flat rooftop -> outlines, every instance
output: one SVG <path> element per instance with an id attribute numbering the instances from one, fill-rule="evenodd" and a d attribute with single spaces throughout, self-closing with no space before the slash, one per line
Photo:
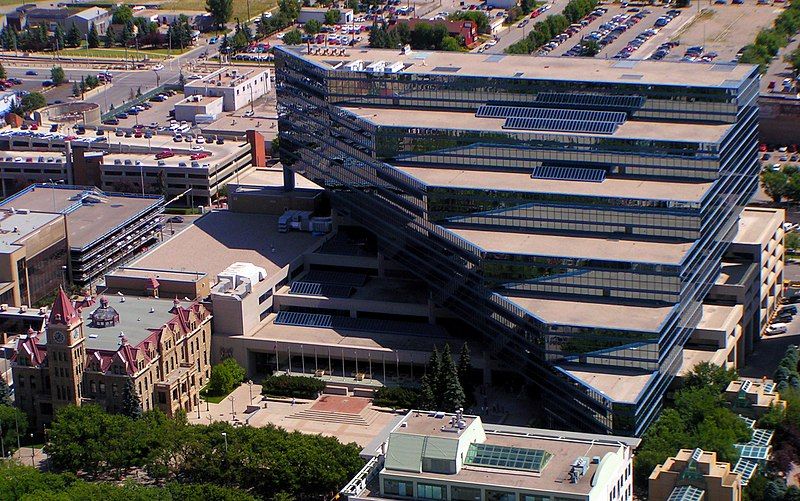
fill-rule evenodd
<path id="1" fill-rule="evenodd" d="M 603 457 L 609 453 L 621 454 L 624 444 L 609 437 L 586 439 L 575 438 L 566 432 L 520 428 L 507 431 L 490 429 L 490 425 L 486 425 L 484 445 L 546 451 L 551 456 L 540 472 L 525 471 L 493 466 L 464 465 L 457 474 L 442 474 L 426 472 L 407 472 L 385 468 L 383 472 L 394 477 L 408 477 L 423 480 L 438 480 L 448 483 L 470 484 L 478 486 L 493 486 L 574 494 L 588 494 L 593 487 L 592 478 L 598 470 L 598 464 L 589 464 L 587 472 L 575 484 L 568 481 L 571 464 L 579 457 Z M 438 417 L 425 413 L 412 411 L 402 422 L 406 423 L 405 428 L 398 426 L 393 430 L 393 434 L 410 434 L 425 437 L 449 438 L 455 440 L 460 437 L 454 433 L 441 431 L 442 426 L 447 426 L 452 415 L 448 414 Z M 474 422 L 475 416 L 463 416 L 468 426 Z M 393 448 L 389 438 L 389 452 Z"/>
<path id="2" fill-rule="evenodd" d="M 755 263 L 721 262 L 721 271 L 715 283 L 718 285 L 742 285 L 744 279 L 749 271 L 757 266 Z"/>
<path id="3" fill-rule="evenodd" d="M 242 83 L 256 76 L 266 72 L 265 69 L 248 67 L 230 68 L 226 67 L 207 75 L 200 79 L 192 80 L 186 83 L 185 88 L 192 89 L 198 89 L 211 86 L 216 87 L 233 87 Z"/>
<path id="4" fill-rule="evenodd" d="M 277 324 L 270 321 L 262 326 L 251 335 L 244 337 L 248 339 L 252 338 L 272 342 L 302 344 L 307 350 L 311 350 L 314 346 L 321 347 L 359 349 L 367 349 L 373 352 L 383 352 L 390 353 L 402 350 L 403 352 L 414 351 L 426 353 L 432 352 L 435 346 L 448 342 L 455 343 L 456 339 L 446 335 L 442 329 L 420 324 L 418 333 L 414 335 L 406 333 L 400 334 L 376 331 L 359 331 L 335 328 L 305 327 Z M 269 344 L 269 349 L 274 349 L 273 345 Z M 332 352 L 335 360 L 337 352 Z M 396 360 L 392 355 L 392 361 Z M 380 361 L 376 357 L 375 362 Z"/>
<path id="5" fill-rule="evenodd" d="M 218 101 L 224 97 L 220 96 L 206 96 L 199 94 L 191 95 L 186 97 L 182 100 L 175 104 L 175 106 L 186 105 L 206 105 Z"/>
<path id="6" fill-rule="evenodd" d="M 24 240 L 31 236 L 40 228 L 62 218 L 60 214 L 31 212 L 23 215 L 18 212 L 13 214 L 8 210 L 10 207 L 0 204 L 0 217 L 0 253 L 12 253 L 24 244 Z M 24 208 L 16 204 L 15 208 Z"/>
<path id="7" fill-rule="evenodd" d="M 44 186 L 35 185 L 5 200 L 0 207 L 10 207 L 28 209 L 32 211 L 66 213 L 68 237 L 70 247 L 79 249 L 83 248 L 161 204 L 161 196 L 133 196 L 109 195 L 99 191 L 81 187 Z M 99 202 L 80 201 L 86 195 L 96 195 L 93 200 L 103 200 Z"/>
<path id="8" fill-rule="evenodd" d="M 192 167 L 191 155 L 198 152 L 189 153 L 176 151 L 174 156 L 163 159 L 164 165 L 158 165 L 159 160 L 154 157 L 155 153 L 146 154 L 142 153 L 113 153 L 104 155 L 103 160 L 103 164 L 106 170 L 118 168 L 119 169 L 133 169 L 138 173 L 139 165 L 149 168 L 160 167 L 176 167 L 207 174 L 210 167 L 219 165 L 221 158 L 215 158 L 213 155 L 196 161 L 201 167 Z M 132 162 L 126 166 L 125 161 Z M 141 164 L 136 164 L 137 160 Z M 182 162 L 184 165 L 178 165 Z"/>
<path id="9" fill-rule="evenodd" d="M 720 305 L 702 304 L 702 317 L 696 328 L 697 330 L 732 331 L 735 327 L 742 319 L 742 306 L 738 305 L 730 306 Z"/>
<path id="10" fill-rule="evenodd" d="M 679 265 L 694 242 L 659 242 L 602 238 L 596 238 L 545 234 L 517 233 L 506 231 L 498 231 L 448 228 L 449 231 L 488 252 L 557 257 L 566 257 L 604 260 Z"/>
<path id="11" fill-rule="evenodd" d="M 153 333 L 148 329 L 158 329 L 170 320 L 174 315 L 168 311 L 173 308 L 173 299 L 157 299 L 149 297 L 129 296 L 124 296 L 125 302 L 122 296 L 108 296 L 109 306 L 114 308 L 119 314 L 120 320 L 115 326 L 101 327 L 94 327 L 88 317 L 100 306 L 99 299 L 93 306 L 81 308 L 81 316 L 84 321 L 84 334 L 86 338 L 86 347 L 90 349 L 107 350 L 115 351 L 120 345 L 120 334 L 124 333 L 130 344 L 135 347 Z M 187 306 L 188 302 L 182 305 Z"/>
<path id="12" fill-rule="evenodd" d="M 409 54 L 402 54 L 396 49 L 346 49 L 346 56 L 320 55 L 308 55 L 304 45 L 291 47 L 280 46 L 276 49 L 294 53 L 326 69 L 337 69 L 344 63 L 359 60 L 369 63 L 379 61 L 405 63 L 404 73 L 489 76 L 523 79 L 559 80 L 664 85 L 682 85 L 734 88 L 756 70 L 756 66 L 725 63 L 709 64 L 682 64 L 677 62 L 632 60 L 616 60 L 588 58 L 538 57 L 523 55 L 493 55 L 474 53 L 426 51 L 413 51 Z"/>
<path id="13" fill-rule="evenodd" d="M 571 299 L 547 299 L 505 295 L 506 299 L 516 304 L 547 323 L 572 326 L 605 328 L 653 332 L 658 332 L 660 326 L 668 317 L 674 306 L 647 306 L 597 302 L 579 301 Z"/>
<path id="14" fill-rule="evenodd" d="M 668 122 L 670 123 L 629 120 L 620 125 L 612 134 L 595 134 L 586 132 L 561 132 L 546 130 L 508 129 L 502 127 L 506 119 L 476 117 L 473 112 L 463 112 L 386 108 L 360 107 L 343 107 L 342 109 L 378 126 L 399 127 L 425 127 L 443 129 L 460 129 L 514 133 L 541 133 L 570 136 L 587 136 L 610 137 L 628 139 L 649 139 L 665 141 L 704 142 L 714 143 L 722 140 L 734 124 L 705 124 Z M 577 58 L 565 58 L 573 61 Z"/>
<path id="15" fill-rule="evenodd" d="M 239 190 L 247 191 L 249 186 L 283 187 L 283 168 L 254 168 L 245 174 L 241 175 L 237 184 Z M 295 175 L 295 188 L 323 189 L 320 186 L 301 175 Z"/>
<path id="16" fill-rule="evenodd" d="M 763 244 L 770 239 L 776 230 L 785 220 L 785 209 L 766 208 L 746 207 L 740 214 L 738 231 L 733 243 L 758 244 Z"/>
<path id="17" fill-rule="evenodd" d="M 237 154 L 242 147 L 250 148 L 246 141 L 225 140 L 223 144 L 217 144 L 216 142 L 208 141 L 201 145 L 201 150 L 191 151 L 190 147 L 197 143 L 175 142 L 172 134 L 153 134 L 152 138 L 121 137 L 111 133 L 105 139 L 106 143 L 101 145 L 95 144 L 91 148 L 105 150 L 109 155 L 116 154 L 124 154 L 124 158 L 132 158 L 129 146 L 140 148 L 148 148 L 151 153 L 146 155 L 153 160 L 155 154 L 166 149 L 171 150 L 177 154 L 182 153 L 188 154 L 204 151 L 212 152 L 212 158 L 218 161 L 230 155 Z M 211 136 L 204 136 L 207 140 Z"/>
<path id="18" fill-rule="evenodd" d="M 264 268 L 268 276 L 287 265 L 322 239 L 307 232 L 291 231 L 287 233 L 278 233 L 278 215 L 236 213 L 225 210 L 218 210 L 206 214 L 171 238 L 127 266 L 131 267 L 181 271 L 197 271 L 214 277 L 234 262 L 248 262 Z"/>
<path id="19" fill-rule="evenodd" d="M 468 189 L 489 189 L 515 191 L 530 193 L 548 193 L 606 197 L 699 202 L 713 183 L 670 182 L 635 179 L 606 178 L 601 182 L 566 181 L 543 179 L 532 179 L 530 174 L 505 172 L 395 166 L 394 168 L 407 174 L 429 186 L 456 187 Z"/>
<path id="20" fill-rule="evenodd" d="M 610 367 L 606 367 L 601 371 L 583 370 L 561 367 L 565 372 L 586 385 L 602 393 L 609 398 L 617 402 L 635 402 L 638 396 L 655 373 L 648 372 L 633 372 L 615 371 Z"/>

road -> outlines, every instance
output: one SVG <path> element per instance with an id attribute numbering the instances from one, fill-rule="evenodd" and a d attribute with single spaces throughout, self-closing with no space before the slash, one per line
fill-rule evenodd
<path id="1" fill-rule="evenodd" d="M 542 20 L 546 16 L 561 13 L 568 3 L 569 0 L 553 0 L 549 2 L 552 7 L 538 19 L 530 19 L 526 17 L 529 21 L 525 27 L 519 29 L 517 26 L 521 20 L 515 23 L 505 30 L 500 34 L 498 43 L 493 47 L 486 50 L 485 53 L 490 54 L 503 54 L 509 46 L 524 38 L 538 21 Z"/>
<path id="2" fill-rule="evenodd" d="M 143 94 L 160 84 L 177 83 L 181 69 L 185 75 L 192 72 L 192 65 L 197 63 L 201 54 L 207 51 L 209 58 L 217 54 L 217 45 L 207 45 L 205 39 L 201 39 L 201 44 L 197 47 L 168 61 L 164 62 L 164 68 L 158 72 L 147 70 L 114 71 L 113 85 L 104 91 L 90 97 L 85 100 L 100 105 L 103 112 L 107 111 L 112 104 L 117 107 L 130 99 L 131 91 L 136 92 L 140 89 Z M 6 63 L 7 76 L 20 78 L 26 83 L 22 86 L 27 90 L 33 90 L 41 88 L 41 82 L 50 78 L 49 70 L 45 69 L 37 69 L 38 75 L 34 76 L 24 75 L 30 68 Z M 53 65 L 61 64 L 69 81 L 80 81 L 82 77 L 98 73 L 99 69 L 81 68 L 70 67 L 70 63 L 53 59 Z M 56 99 L 65 101 L 71 90 L 71 83 L 64 86 L 68 89 L 49 99 L 48 103 Z"/>

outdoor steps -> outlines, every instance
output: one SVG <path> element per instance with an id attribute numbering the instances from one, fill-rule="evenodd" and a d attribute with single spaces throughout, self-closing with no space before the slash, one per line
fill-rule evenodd
<path id="1" fill-rule="evenodd" d="M 317 411 L 310 409 L 306 409 L 288 416 L 291 419 L 306 420 L 330 423 L 335 423 L 351 425 L 368 426 L 377 419 L 378 415 L 376 411 L 369 409 L 364 409 L 360 414 L 347 413 L 328 411 Z"/>

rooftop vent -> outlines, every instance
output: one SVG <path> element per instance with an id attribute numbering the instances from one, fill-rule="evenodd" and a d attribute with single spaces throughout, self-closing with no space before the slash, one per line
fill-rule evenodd
<path id="1" fill-rule="evenodd" d="M 589 464 L 589 458 L 585 457 L 578 457 L 572 462 L 569 474 L 570 483 L 577 483 L 579 479 L 587 473 Z"/>

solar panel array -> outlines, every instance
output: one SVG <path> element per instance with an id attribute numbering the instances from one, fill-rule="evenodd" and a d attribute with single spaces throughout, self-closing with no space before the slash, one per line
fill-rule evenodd
<path id="1" fill-rule="evenodd" d="M 695 462 L 699 461 L 702 456 L 703 452 L 703 450 L 699 448 L 695 448 L 692 453 L 691 457 Z"/>
<path id="2" fill-rule="evenodd" d="M 645 97 L 632 95 L 632 96 L 597 94 L 581 94 L 550 92 L 540 92 L 536 97 L 535 102 L 539 104 L 592 107 L 618 109 L 637 109 L 642 107 L 645 101 Z"/>
<path id="3" fill-rule="evenodd" d="M 769 455 L 770 446 L 760 446 L 745 444 L 735 444 L 734 446 L 739 452 L 741 458 L 757 460 L 762 461 L 766 461 Z"/>
<path id="4" fill-rule="evenodd" d="M 745 380 L 742 384 L 740 388 L 740 391 L 744 391 L 745 392 L 749 390 L 752 385 L 752 382 L 749 380 Z"/>
<path id="5" fill-rule="evenodd" d="M 700 501 L 704 498 L 705 491 L 696 487 L 689 485 L 682 485 L 674 488 L 667 501 Z"/>
<path id="6" fill-rule="evenodd" d="M 626 113 L 617 111 L 603 111 L 553 108 L 543 108 L 487 105 L 483 105 L 478 108 L 475 116 L 479 118 L 522 118 L 562 120 L 580 120 L 613 122 L 619 124 L 625 123 L 626 117 Z"/>
<path id="7" fill-rule="evenodd" d="M 597 134 L 613 134 L 619 125 L 617 122 L 603 121 L 581 120 L 567 120 L 532 118 L 513 118 L 507 118 L 502 127 L 504 129 L 515 129 L 545 131 L 564 132 L 592 133 Z"/>
<path id="8" fill-rule="evenodd" d="M 754 429 L 752 437 L 748 445 L 758 446 L 765 447 L 770 444 L 774 434 L 774 430 L 764 429 Z"/>
<path id="9" fill-rule="evenodd" d="M 464 461 L 465 464 L 483 466 L 521 470 L 537 472 L 541 472 L 544 467 L 553 455 L 545 451 L 541 450 L 473 443 L 469 446 L 466 457 Z"/>
<path id="10" fill-rule="evenodd" d="M 751 419 L 741 415 L 739 415 L 739 418 L 742 419 L 749 428 L 754 428 L 755 424 L 755 420 Z"/>
<path id="11" fill-rule="evenodd" d="M 352 318 L 348 316 L 338 316 L 325 314 L 285 311 L 279 311 L 276 317 L 274 323 L 278 325 L 286 325 L 302 327 L 328 328 L 354 331 L 377 332 L 400 334 L 408 336 L 421 336 L 428 337 L 438 335 L 444 335 L 444 329 L 438 326 L 434 326 L 426 323 L 420 323 L 392 320 L 361 318 Z"/>
<path id="12" fill-rule="evenodd" d="M 601 182 L 605 180 L 606 171 L 602 169 L 583 168 L 573 167 L 543 166 L 538 166 L 533 169 L 531 176 L 533 179 L 537 179 L 592 182 Z"/>
<path id="13" fill-rule="evenodd" d="M 745 486 L 748 484 L 758 466 L 758 462 L 753 460 L 748 459 L 740 458 L 732 470 L 735 473 L 739 473 L 742 477 L 742 485 Z"/>
<path id="14" fill-rule="evenodd" d="M 774 384 L 776 383 L 766 383 L 764 386 L 764 393 L 769 394 L 773 393 L 774 390 L 776 385 Z"/>
<path id="15" fill-rule="evenodd" d="M 296 281 L 291 284 L 289 294 L 330 297 L 345 298 L 350 297 L 353 293 L 353 288 L 349 286 L 330 284 L 326 284 L 315 282 Z"/>

